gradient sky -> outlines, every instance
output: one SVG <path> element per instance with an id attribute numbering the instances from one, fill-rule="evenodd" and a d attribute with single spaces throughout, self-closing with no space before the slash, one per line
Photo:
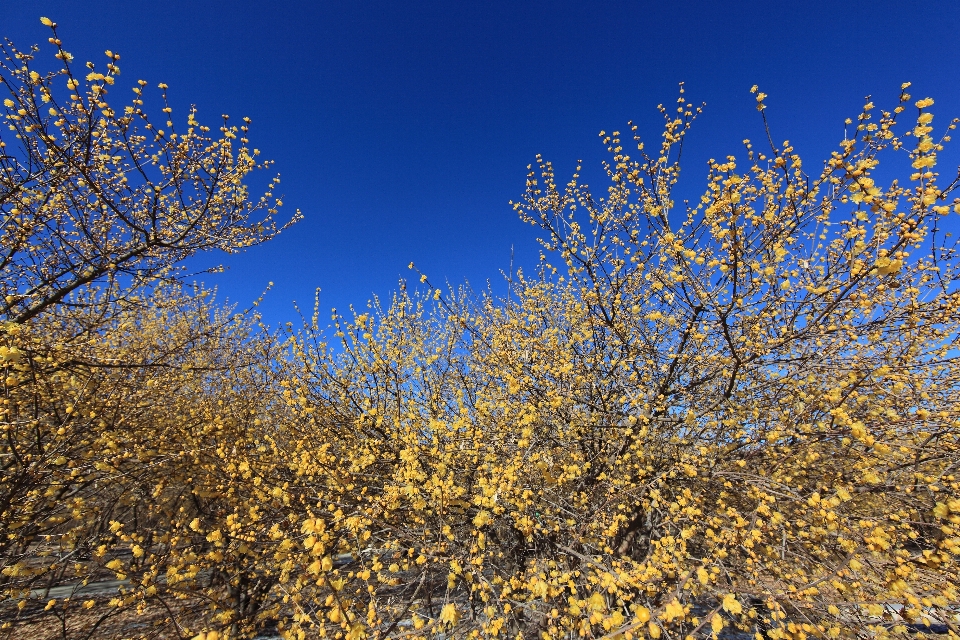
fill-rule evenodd
<path id="1" fill-rule="evenodd" d="M 960 116 L 960 5 L 958 0 L 832 1 L 514 2 L 205 1 L 0 0 L 0 33 L 22 47 L 47 41 L 40 15 L 56 20 L 66 48 L 79 59 L 103 63 L 105 48 L 122 54 L 120 86 L 141 79 L 167 83 L 181 119 L 189 103 L 198 105 L 201 121 L 215 126 L 220 113 L 254 118 L 253 141 L 281 174 L 285 208 L 300 208 L 307 218 L 273 242 L 227 259 L 228 273 L 205 278 L 233 302 L 249 304 L 270 281 L 277 283 L 262 309 L 271 324 L 294 319 L 293 299 L 309 313 L 315 287 L 321 287 L 323 308 L 363 305 L 374 293 L 388 296 L 413 260 L 434 281 L 502 289 L 501 269 L 508 269 L 512 245 L 519 265 L 534 265 L 538 250 L 533 229 L 519 223 L 507 202 L 522 193 L 526 168 L 538 152 L 554 162 L 561 179 L 583 158 L 588 182 L 596 183 L 604 151 L 596 134 L 625 127 L 632 118 L 647 141 L 658 139 L 661 121 L 655 105 L 673 103 L 682 80 L 690 100 L 708 105 L 687 143 L 684 181 L 691 190 L 703 183 L 707 157 L 744 156 L 741 140 L 761 137 L 760 123 L 749 88 L 755 83 L 770 96 L 767 101 L 775 141 L 789 139 L 814 167 L 843 137 L 843 118 L 856 115 L 868 93 L 881 109 L 894 107 L 901 82 L 913 81 L 912 95 L 935 97 L 938 118 Z"/>

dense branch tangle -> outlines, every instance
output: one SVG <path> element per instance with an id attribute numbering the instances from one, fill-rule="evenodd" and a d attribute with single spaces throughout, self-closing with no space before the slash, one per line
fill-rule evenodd
<path id="1" fill-rule="evenodd" d="M 104 102 L 116 76 L 114 53 L 105 73 L 32 75 L 32 55 L 8 47 L 6 120 L 14 135 L 3 146 L 4 436 L 2 490 L 2 584 L 11 607 L 10 634 L 52 615 L 63 621 L 63 635 L 93 633 L 121 612 L 164 608 L 170 634 L 251 636 L 269 622 L 289 637 L 706 637 L 731 626 L 780 638 L 905 635 L 909 624 L 954 624 L 960 518 L 956 247 L 946 233 L 956 180 L 945 184 L 934 169 L 949 135 L 933 138 L 932 100 L 913 101 L 903 86 L 897 107 L 879 114 L 869 101 L 820 172 L 811 173 L 788 143 L 761 152 L 746 142 L 745 165 L 732 156 L 709 164 L 706 188 L 694 206 L 677 206 L 682 144 L 698 111 L 681 93 L 655 153 L 647 153 L 636 132 L 600 134 L 611 155 L 606 194 L 597 198 L 576 176 L 558 186 L 550 163 L 538 158 L 515 210 L 542 231 L 543 259 L 537 273 L 517 275 L 506 300 L 464 289 L 407 290 L 322 325 L 320 309 L 298 329 L 272 337 L 250 318 L 217 308 L 205 291 L 176 283 L 178 261 L 203 248 L 238 249 L 274 235 L 275 199 L 249 202 L 241 179 L 257 165 L 242 128 L 224 127 L 213 141 L 190 113 L 185 134 L 152 125 L 142 111 L 142 88 L 121 114 Z M 45 585 L 120 576 L 128 581 L 117 598 L 42 602 Z M 907 176 L 879 185 L 889 159 L 913 165 Z M 69 83 L 69 100 L 58 100 L 57 83 Z M 633 138 L 638 157 L 627 155 L 624 138 Z M 53 33 L 59 58 L 71 62 Z"/>

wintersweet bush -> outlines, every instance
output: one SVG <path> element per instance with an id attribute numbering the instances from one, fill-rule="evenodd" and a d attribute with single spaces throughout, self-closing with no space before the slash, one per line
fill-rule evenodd
<path id="1" fill-rule="evenodd" d="M 558 185 L 551 164 L 539 158 L 514 209 L 542 232 L 540 268 L 511 280 L 507 299 L 423 283 L 327 324 L 319 309 L 297 329 L 271 335 L 254 316 L 221 309 L 204 289 L 184 286 L 175 269 L 186 255 L 211 247 L 237 249 L 276 235 L 274 198 L 251 203 L 244 181 L 253 163 L 244 130 L 224 126 L 216 142 L 189 116 L 187 139 L 150 128 L 126 148 L 142 96 L 120 117 L 104 102 L 111 72 L 75 80 L 55 32 L 52 41 L 66 70 L 33 78 L 30 54 L 9 49 L 2 82 L 12 93 L 5 117 L 16 137 L 3 140 L 4 296 L 0 543 L 3 630 L 11 637 L 40 632 L 52 636 L 247 638 L 269 626 L 287 638 L 460 637 L 716 637 L 737 629 L 769 638 L 905 636 L 932 624 L 956 638 L 960 542 L 957 247 L 949 232 L 958 179 L 942 182 L 935 166 L 956 122 L 935 133 L 931 99 L 913 100 L 905 86 L 889 112 L 867 103 L 823 168 L 809 174 L 791 144 L 745 145 L 744 159 L 712 160 L 699 202 L 676 205 L 680 150 L 698 112 L 682 92 L 653 151 L 635 133 L 600 133 L 609 153 L 606 193 L 595 197 L 576 175 Z M 47 587 L 108 579 L 121 581 L 113 596 L 48 597 Z M 74 92 L 64 114 L 42 115 L 61 80 Z M 73 126 L 89 149 L 61 142 Z M 193 210 L 173 197 L 190 184 Z M 135 613 L 157 626 L 119 624 Z M 753 89 L 765 124 L 765 96 Z"/>
<path id="2" fill-rule="evenodd" d="M 269 365 L 276 349 L 252 318 L 218 307 L 209 291 L 186 284 L 182 261 L 206 249 L 237 251 L 279 234 L 274 180 L 260 200 L 250 200 L 246 177 L 267 166 L 247 144 L 248 124 L 222 127 L 215 138 L 192 109 L 176 127 L 161 84 L 160 125 L 147 113 L 145 82 L 136 83 L 132 100 L 122 107 L 107 98 L 119 75 L 119 54 L 108 51 L 104 69 L 88 62 L 85 71 L 63 47 L 52 21 L 46 20 L 58 67 L 41 74 L 37 46 L 25 51 L 9 43 L 0 47 L 0 86 L 4 131 L 0 133 L 0 276 L 0 402 L 0 603 L 1 631 L 14 638 L 37 634 L 37 620 L 58 636 L 81 637 L 98 634 L 126 611 L 187 598 L 200 599 L 197 554 L 219 558 L 216 570 L 204 569 L 202 586 L 240 613 L 257 603 L 258 582 L 242 587 L 257 570 L 227 568 L 237 561 L 188 525 L 200 515 L 228 520 L 243 504 L 247 518 L 262 501 L 243 479 L 244 457 L 257 461 L 253 424 L 273 398 Z M 81 585 L 107 579 L 124 581 L 119 597 L 101 600 L 82 595 Z M 68 584 L 67 596 L 48 597 L 50 588 Z"/>
<path id="3" fill-rule="evenodd" d="M 336 351 L 327 347 L 316 319 L 292 339 L 287 399 L 299 434 L 290 440 L 297 473 L 319 498 L 300 529 L 306 538 L 287 587 L 302 610 L 289 628 L 292 634 L 520 637 L 699 637 L 734 627 L 777 637 L 904 634 L 909 623 L 940 622 L 956 635 L 958 482 L 956 246 L 945 231 L 956 180 L 942 187 L 934 168 L 948 135 L 934 139 L 930 98 L 912 103 L 904 85 L 897 107 L 878 113 L 868 101 L 848 137 L 817 174 L 809 175 L 789 143 L 761 152 L 746 142 L 746 162 L 713 160 L 700 202 L 679 211 L 671 197 L 680 173 L 679 150 L 697 111 L 681 94 L 676 112 L 663 109 L 666 123 L 660 147 L 650 156 L 636 134 L 601 134 L 610 154 L 607 193 L 597 198 L 574 177 L 559 186 L 549 163 L 539 159 L 515 210 L 544 233 L 542 265 L 536 275 L 518 278 L 508 301 L 431 288 L 427 297 L 400 295 L 348 320 L 335 316 Z M 873 178 L 882 159 L 905 156 L 916 172 L 883 186 Z M 325 558 L 348 551 L 356 563 L 338 571 Z M 637 147 L 637 157 L 626 154 L 624 137 Z"/>

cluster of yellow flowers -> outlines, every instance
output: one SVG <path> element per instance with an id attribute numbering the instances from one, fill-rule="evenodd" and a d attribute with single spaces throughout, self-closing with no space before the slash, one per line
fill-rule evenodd
<path id="1" fill-rule="evenodd" d="M 671 198 L 680 175 L 679 148 L 699 111 L 681 93 L 675 110 L 663 107 L 664 135 L 655 156 L 648 155 L 632 124 L 633 157 L 621 132 L 600 133 L 611 155 L 606 194 L 595 198 L 576 176 L 558 186 L 550 163 L 538 157 L 515 211 L 542 231 L 543 257 L 537 273 L 517 275 L 508 300 L 440 287 L 398 294 L 323 324 L 319 309 L 300 327 L 269 334 L 254 315 L 219 308 L 207 291 L 184 286 L 173 269 L 185 256 L 211 246 L 235 250 L 276 234 L 274 196 L 250 204 L 243 179 L 255 166 L 244 128 L 224 127 L 215 141 L 190 113 L 187 133 L 156 129 L 142 112 L 143 89 L 120 116 L 104 102 L 119 56 L 110 52 L 107 70 L 76 79 L 54 30 L 60 72 L 33 77 L 32 54 L 9 50 L 3 80 L 13 90 L 4 117 L 23 152 L 3 146 L 3 316 L 0 338 L 3 404 L 0 408 L 0 634 L 56 633 L 218 639 L 250 637 L 268 627 L 286 638 L 717 638 L 735 630 L 772 638 L 903 636 L 931 627 L 958 638 L 960 527 L 960 380 L 956 352 L 960 315 L 956 247 L 944 218 L 960 204 L 938 180 L 936 160 L 956 123 L 935 139 L 930 99 L 914 101 L 902 87 L 898 106 L 877 116 L 871 101 L 819 174 L 809 175 L 790 143 L 712 161 L 701 200 L 682 211 Z M 880 161 L 906 153 L 916 174 L 880 185 Z M 129 612 L 151 621 L 149 630 L 119 624 Z M 62 105 L 55 83 L 73 92 Z M 109 579 L 113 593 L 89 591 Z"/>

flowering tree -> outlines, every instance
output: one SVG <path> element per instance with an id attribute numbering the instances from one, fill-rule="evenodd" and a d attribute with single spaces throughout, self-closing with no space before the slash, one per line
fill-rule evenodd
<path id="1" fill-rule="evenodd" d="M 287 225 L 275 222 L 280 200 L 273 195 L 275 179 L 260 199 L 251 201 L 245 180 L 253 170 L 268 166 L 248 144 L 249 119 L 237 128 L 224 122 L 215 138 L 192 109 L 177 126 L 161 83 L 160 124 L 147 115 L 145 82 L 136 83 L 133 100 L 122 107 L 107 98 L 119 75 L 119 55 L 109 51 L 104 69 L 88 62 L 82 76 L 46 18 L 60 68 L 46 73 L 35 70 L 38 48 L 23 51 L 8 43 L 0 48 L 0 88 L 6 134 L 0 131 L 0 294 L 2 381 L 0 465 L 0 589 L 6 602 L 19 604 L 2 627 L 15 634 L 25 632 L 9 618 L 25 623 L 38 616 L 59 617 L 64 635 L 93 632 L 121 609 L 150 595 L 177 592 L 176 567 L 211 543 L 186 525 L 201 513 L 226 518 L 240 497 L 227 494 L 229 510 L 217 493 L 226 476 L 223 447 L 246 451 L 255 408 L 268 392 L 261 364 L 273 360 L 271 342 L 250 319 L 216 307 L 208 291 L 183 285 L 182 261 L 198 252 L 213 249 L 236 251 L 272 238 Z M 92 600 L 50 598 L 36 607 L 32 600 L 52 586 L 135 575 L 138 585 L 102 613 Z M 206 582 L 228 590 L 245 577 L 225 569 Z M 97 614 L 89 624 L 73 625 L 75 614 Z"/>
<path id="2" fill-rule="evenodd" d="M 179 261 L 207 247 L 235 250 L 276 234 L 274 196 L 251 204 L 242 180 L 256 165 L 243 128 L 224 127 L 214 141 L 190 113 L 186 133 L 158 129 L 143 115 L 140 90 L 121 116 L 105 102 L 118 59 L 78 80 L 53 31 L 62 71 L 43 77 L 31 71 L 32 55 L 10 47 L 2 81 L 12 92 L 5 117 L 15 136 L 4 142 L 4 326 L 0 352 L 5 368 L 0 519 L 4 630 L 13 635 L 54 630 L 62 637 L 149 635 L 122 623 L 134 613 L 158 623 L 154 635 L 206 639 L 250 637 L 269 624 L 286 637 L 716 638 L 733 628 L 774 638 L 908 635 L 930 623 L 957 637 L 960 482 L 957 247 L 947 228 L 958 178 L 935 171 L 955 121 L 935 135 L 932 99 L 913 100 L 902 86 L 898 104 L 885 112 L 869 101 L 821 170 L 810 172 L 789 143 L 745 144 L 744 159 L 713 160 L 699 201 L 676 204 L 680 151 L 698 111 L 682 93 L 653 151 L 635 133 L 600 133 L 609 153 L 606 193 L 595 197 L 576 175 L 559 185 L 550 163 L 539 158 L 514 209 L 541 232 L 542 258 L 536 273 L 518 275 L 506 300 L 462 290 L 407 290 L 322 326 L 319 310 L 297 330 L 268 335 L 255 317 L 218 308 L 206 291 L 177 282 Z M 83 596 L 82 580 L 119 580 L 116 595 Z M 59 80 L 72 92 L 64 107 L 55 100 Z M 47 588 L 76 586 L 67 599 Z M 762 118 L 766 96 L 754 90 Z"/>
<path id="3" fill-rule="evenodd" d="M 304 524 L 303 570 L 316 584 L 295 580 L 309 602 L 295 625 L 354 634 L 390 635 L 407 623 L 419 634 L 544 637 L 680 637 L 716 635 L 729 626 L 785 637 L 902 634 L 910 623 L 953 621 L 949 606 L 957 600 L 960 505 L 957 393 L 958 298 L 955 243 L 943 231 L 957 180 L 942 185 L 933 167 L 949 135 L 933 138 L 931 99 L 911 102 L 904 86 L 898 107 L 879 113 L 867 102 L 850 135 L 813 176 L 787 142 L 760 152 L 747 142 L 745 169 L 733 157 L 713 162 L 700 202 L 678 209 L 671 196 L 680 174 L 679 151 L 697 111 L 681 97 L 653 156 L 634 134 L 638 157 L 627 155 L 621 133 L 601 134 L 611 154 L 607 195 L 598 199 L 575 177 L 559 186 L 549 163 L 538 159 L 516 212 L 543 231 L 544 260 L 536 277 L 520 277 L 508 302 L 437 290 L 425 300 L 401 295 L 390 304 L 336 323 L 342 348 L 332 353 L 312 326 L 295 343 L 291 411 L 299 413 L 302 439 L 292 439 L 299 472 L 321 499 Z M 905 154 L 915 172 L 882 187 L 874 178 L 882 158 Z M 349 551 L 358 559 L 348 572 L 321 559 Z M 914 108 L 911 128 L 898 135 L 896 123 Z"/>

